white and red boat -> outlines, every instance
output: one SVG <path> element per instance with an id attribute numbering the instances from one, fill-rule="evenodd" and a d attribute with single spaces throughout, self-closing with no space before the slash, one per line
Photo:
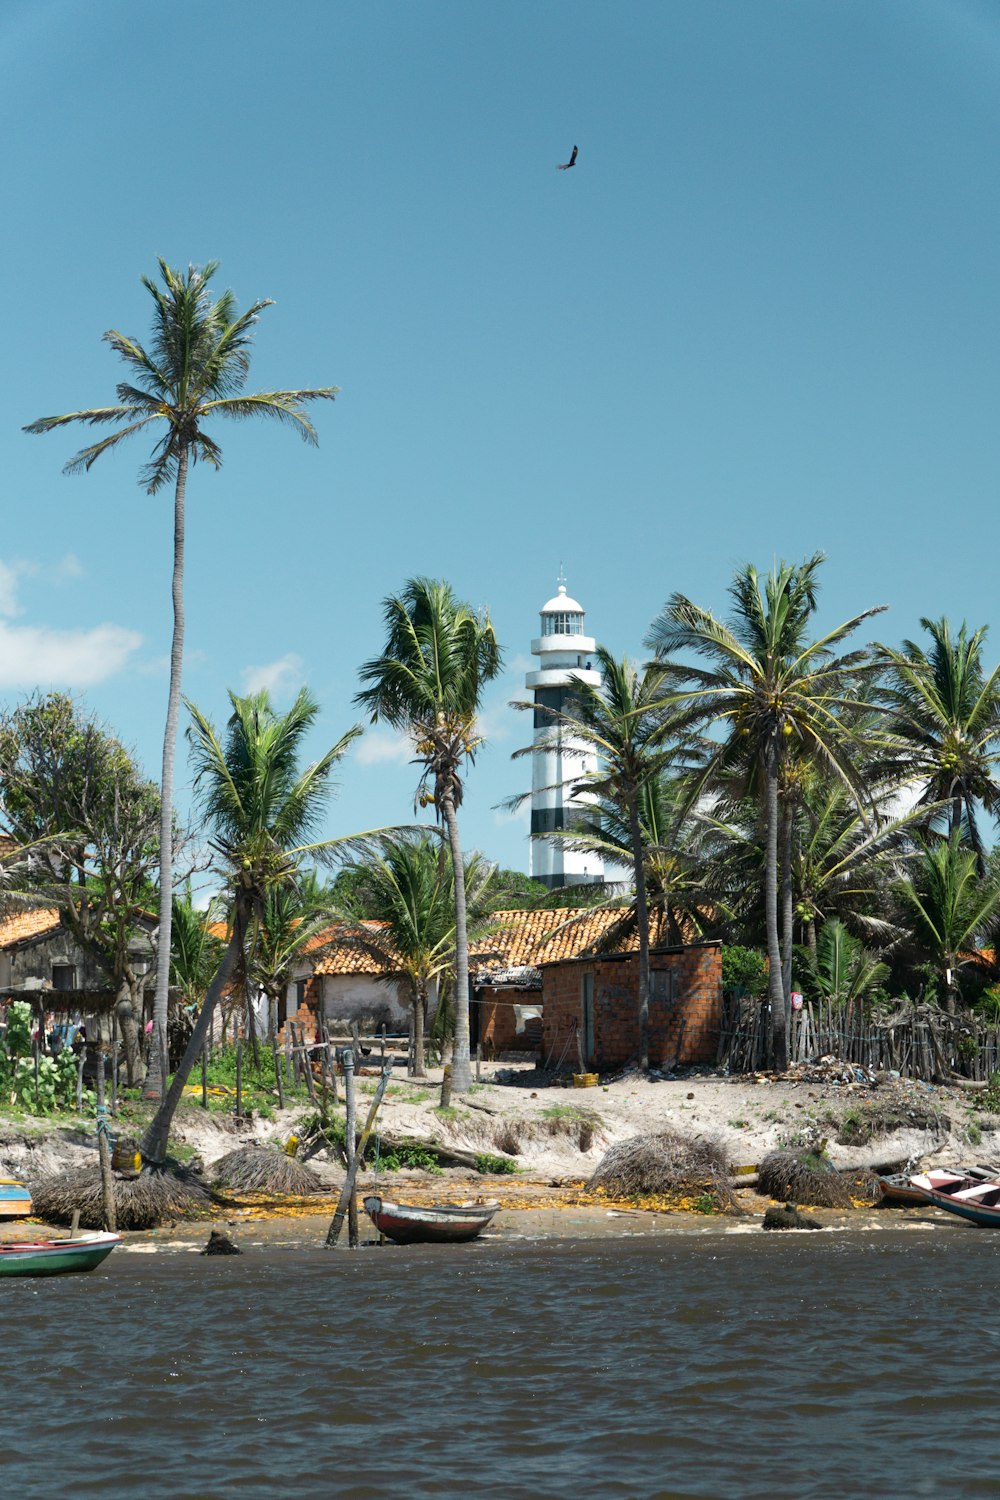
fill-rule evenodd
<path id="1" fill-rule="evenodd" d="M 397 1243 L 457 1243 L 474 1239 L 487 1227 L 500 1207 L 498 1201 L 424 1206 L 403 1204 L 385 1199 L 379 1195 L 370 1195 L 364 1198 L 364 1207 L 381 1235 Z"/>

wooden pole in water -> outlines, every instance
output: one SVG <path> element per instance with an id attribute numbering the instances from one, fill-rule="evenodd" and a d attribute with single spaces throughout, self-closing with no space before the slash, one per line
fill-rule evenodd
<path id="1" fill-rule="evenodd" d="M 348 1171 L 335 1214 L 331 1223 L 325 1242 L 326 1247 L 331 1248 L 336 1245 L 343 1226 L 349 1200 L 355 1189 L 356 1175 L 374 1126 L 376 1117 L 391 1076 L 391 1070 L 387 1067 L 382 1073 L 376 1092 L 357 1146 L 353 1168 Z"/>
<path id="2" fill-rule="evenodd" d="M 345 1093 L 346 1103 L 346 1134 L 347 1179 L 351 1182 L 351 1190 L 348 1199 L 349 1248 L 357 1248 L 359 1238 L 356 1194 L 354 1190 L 354 1184 L 356 1177 L 356 1110 L 354 1068 L 355 1059 L 353 1049 L 347 1049 L 344 1058 Z"/>

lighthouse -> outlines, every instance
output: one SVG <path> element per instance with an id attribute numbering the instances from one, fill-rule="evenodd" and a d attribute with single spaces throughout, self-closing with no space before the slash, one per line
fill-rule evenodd
<path id="1" fill-rule="evenodd" d="M 531 834 L 556 832 L 569 826 L 589 799 L 571 795 L 571 782 L 597 769 L 597 754 L 571 737 L 544 709 L 566 712 L 572 698 L 574 681 L 598 688 L 602 676 L 591 664 L 597 642 L 584 633 L 585 617 L 583 607 L 568 595 L 561 572 L 557 594 L 542 607 L 540 636 L 531 642 L 531 653 L 540 659 L 538 668 L 527 673 L 525 683 L 535 702 L 532 766 Z M 568 850 L 558 843 L 532 838 L 530 845 L 530 874 L 549 887 L 602 882 L 604 878 L 603 863 L 597 856 Z"/>

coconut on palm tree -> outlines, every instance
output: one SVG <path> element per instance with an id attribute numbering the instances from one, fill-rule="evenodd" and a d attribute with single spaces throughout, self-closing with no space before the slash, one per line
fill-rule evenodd
<path id="1" fill-rule="evenodd" d="M 817 606 L 817 573 L 823 557 L 819 552 L 801 565 L 777 565 L 762 585 L 754 567 L 742 567 L 728 589 L 734 608 L 727 624 L 679 593 L 673 595 L 654 623 L 647 639 L 663 677 L 664 704 L 673 711 L 678 729 L 721 728 L 722 736 L 708 756 L 694 795 L 725 774 L 745 767 L 759 784 L 765 834 L 765 916 L 768 948 L 772 1062 L 779 1070 L 786 1068 L 790 983 L 790 931 L 786 931 L 783 956 L 779 924 L 779 872 L 784 862 L 780 805 L 783 776 L 793 758 L 814 760 L 828 768 L 862 802 L 868 791 L 852 757 L 852 737 L 846 714 L 860 708 L 857 685 L 874 670 L 868 654 L 862 651 L 836 656 L 833 650 L 878 608 L 865 611 L 811 642 L 807 633 Z"/>
<path id="2" fill-rule="evenodd" d="M 455 913 L 455 1041 L 452 1068 L 453 1086 L 459 1090 L 470 1088 L 468 941 L 464 869 L 457 814 L 463 799 L 463 773 L 483 741 L 477 723 L 483 687 L 500 673 L 501 653 L 489 615 L 458 599 L 448 582 L 418 577 L 407 582 L 399 594 L 387 597 L 383 607 L 386 640 L 381 654 L 365 662 L 359 672 L 364 686 L 354 699 L 376 722 L 381 721 L 407 735 L 424 770 L 418 789 L 418 802 L 432 804 L 446 831 L 451 857 Z"/>
<path id="3" fill-rule="evenodd" d="M 194 769 L 194 784 L 203 817 L 212 831 L 211 845 L 219 860 L 231 906 L 230 936 L 204 1001 L 183 1058 L 143 1139 L 143 1155 L 155 1165 L 164 1162 L 171 1122 L 188 1077 L 203 1048 L 219 998 L 227 986 L 245 986 L 249 947 L 255 930 L 263 921 L 269 893 L 293 883 L 302 858 L 322 854 L 352 840 L 339 839 L 314 841 L 331 792 L 333 770 L 352 741 L 361 733 L 360 725 L 351 728 L 311 766 L 301 768 L 302 746 L 318 714 L 318 706 L 303 688 L 286 714 L 275 713 L 265 692 L 243 698 L 230 693 L 232 711 L 223 740 L 200 710 L 189 703 L 192 721 L 188 732 Z"/>
<path id="4" fill-rule="evenodd" d="M 23 430 L 40 434 L 74 423 L 115 428 L 110 434 L 80 450 L 66 465 L 66 473 L 88 471 L 101 455 L 148 428 L 163 431 L 139 478 L 150 495 L 172 482 L 174 494 L 172 598 L 173 617 L 168 704 L 162 758 L 160 831 L 159 950 L 149 1071 L 146 1082 L 146 1097 L 158 1097 L 164 1083 L 172 911 L 172 837 L 174 760 L 180 702 L 184 633 L 183 577 L 185 538 L 185 495 L 189 467 L 200 461 L 219 469 L 223 452 L 206 427 L 215 417 L 242 420 L 264 417 L 292 426 L 307 442 L 316 444 L 316 432 L 304 408 L 311 401 L 335 398 L 336 387 L 246 393 L 244 389 L 249 371 L 253 329 L 270 299 L 258 300 L 240 315 L 232 291 L 213 299 L 208 286 L 219 265 L 214 261 L 181 273 L 159 259 L 162 286 L 147 276 L 141 280 L 154 301 L 153 330 L 148 346 L 113 329 L 103 336 L 126 366 L 128 377 L 116 387 L 117 403 L 38 419 Z"/>
<path id="5" fill-rule="evenodd" d="M 647 885 L 647 855 L 642 823 L 643 799 L 677 754 L 672 723 L 660 706 L 664 693 L 661 668 L 655 664 L 641 672 L 626 658 L 618 659 L 600 645 L 594 655 L 602 680 L 595 686 L 580 678 L 574 679 L 571 695 L 562 710 L 518 702 L 515 706 L 543 713 L 549 728 L 539 741 L 514 753 L 516 758 L 559 744 L 565 762 L 596 755 L 597 765 L 593 771 L 580 770 L 571 780 L 571 796 L 613 806 L 626 837 L 634 884 L 634 919 L 638 942 L 639 1005 L 638 1010 L 639 1063 L 646 1070 L 649 1066 L 650 930 Z"/>

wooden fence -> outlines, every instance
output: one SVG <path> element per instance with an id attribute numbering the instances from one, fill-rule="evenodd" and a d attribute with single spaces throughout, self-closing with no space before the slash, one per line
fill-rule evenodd
<path id="1" fill-rule="evenodd" d="M 792 1013 L 788 1045 L 790 1063 L 804 1063 L 827 1057 L 871 1071 L 894 1071 L 905 1077 L 927 1080 L 947 1078 L 951 1072 L 972 1080 L 987 1080 L 1000 1069 L 1000 1028 L 941 1015 L 932 1025 L 923 1006 L 906 1016 L 888 1020 L 871 1015 L 860 1003 L 846 1008 L 811 1001 Z M 726 995 L 718 1048 L 718 1063 L 736 1074 L 766 1069 L 771 1010 L 768 1002 Z"/>

